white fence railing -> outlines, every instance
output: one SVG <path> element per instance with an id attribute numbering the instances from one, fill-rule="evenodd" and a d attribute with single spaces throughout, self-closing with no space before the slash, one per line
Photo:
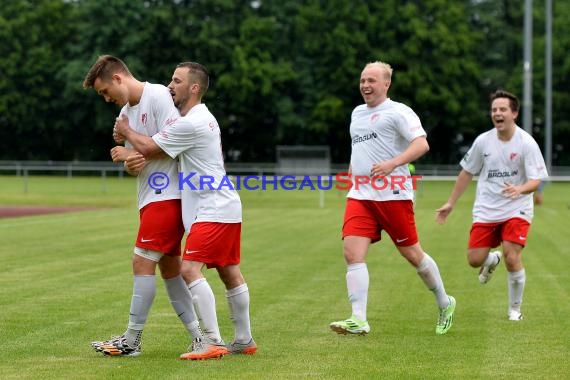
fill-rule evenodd
<path id="1" fill-rule="evenodd" d="M 69 177 L 84 175 L 107 177 L 109 175 L 122 177 L 126 174 L 123 165 L 110 162 L 68 161 L 0 161 L 0 175 L 15 175 L 19 176 L 40 175 L 63 175 Z M 333 175 L 348 171 L 348 164 L 331 164 L 329 168 L 320 173 L 316 168 L 311 168 L 304 172 L 299 167 L 291 168 L 290 172 L 275 163 L 263 162 L 259 163 L 226 163 L 227 174 L 240 175 L 279 175 L 288 174 L 297 176 L 308 175 Z M 454 180 L 460 169 L 459 165 L 425 165 L 417 164 L 415 174 L 420 175 L 426 180 Z M 570 166 L 558 166 L 552 168 L 549 181 L 570 181 Z"/>

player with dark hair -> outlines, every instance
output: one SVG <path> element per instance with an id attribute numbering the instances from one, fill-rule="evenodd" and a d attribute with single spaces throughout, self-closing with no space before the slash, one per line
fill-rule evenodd
<path id="1" fill-rule="evenodd" d="M 181 116 L 178 120 L 150 138 L 129 126 L 129 119 L 124 118 L 117 121 L 115 128 L 142 154 L 134 164 L 139 164 L 152 157 L 166 153 L 170 157 L 179 159 L 183 180 L 175 186 L 182 188 L 182 208 L 184 225 L 188 233 L 183 258 L 182 273 L 190 289 L 201 323 L 204 335 L 218 346 L 224 345 L 218 326 L 214 294 L 202 272 L 203 267 L 216 268 L 225 288 L 231 319 L 235 327 L 235 335 L 233 341 L 227 345 L 226 353 L 239 354 L 255 354 L 257 347 L 251 333 L 249 311 L 249 290 L 239 267 L 241 256 L 240 250 L 242 213 L 241 200 L 234 186 L 227 182 L 223 159 L 220 128 L 216 119 L 201 100 L 209 85 L 208 72 L 203 65 L 193 62 L 185 62 L 178 65 L 174 72 L 169 86 L 174 102 Z M 195 359 L 194 351 L 181 355 L 181 359 Z M 214 182 L 205 186 L 199 182 L 206 176 Z"/>
<path id="2" fill-rule="evenodd" d="M 446 203 L 436 210 L 436 222 L 443 224 L 457 201 L 470 184 L 474 175 L 478 175 L 476 196 L 473 208 L 473 222 L 470 233 L 467 256 L 469 265 L 479 269 L 479 282 L 483 284 L 488 283 L 503 255 L 508 274 L 508 293 L 509 297 L 508 320 L 517 321 L 522 319 L 521 307 L 526 278 L 526 272 L 522 262 L 522 251 L 527 241 L 528 233 L 533 216 L 533 193 L 548 175 L 545 163 L 539 148 L 533 137 L 515 124 L 519 109 L 519 102 L 516 96 L 503 90 L 498 90 L 491 95 L 490 116 L 495 128 L 479 135 L 460 163 L 462 167 L 450 196 Z M 502 244 L 502 253 L 498 250 L 490 250 Z"/>
<path id="3" fill-rule="evenodd" d="M 177 161 L 164 155 L 148 161 L 137 169 L 129 172 L 137 176 L 138 200 L 140 223 L 138 234 L 135 244 L 132 265 L 134 277 L 133 290 L 127 329 L 121 336 L 105 341 L 92 342 L 92 346 L 98 351 L 110 356 L 138 356 L 141 352 L 141 340 L 144 327 L 156 293 L 156 284 L 155 271 L 159 267 L 172 305 L 180 319 L 190 333 L 193 341 L 203 339 L 187 286 L 180 273 L 181 240 L 184 232 L 181 214 L 181 193 L 175 186 L 156 191 L 148 186 L 149 176 L 153 173 L 160 172 L 176 178 L 178 170 Z M 118 58 L 108 55 L 104 55 L 99 57 L 87 73 L 83 83 L 84 88 L 92 88 L 108 102 L 112 102 L 121 107 L 120 117 L 129 117 L 137 131 L 150 135 L 157 133 L 177 119 L 179 115 L 166 86 L 140 81 L 133 76 L 124 62 Z M 136 153 L 126 142 L 126 146 L 116 146 L 110 151 L 114 162 L 125 162 Z M 209 353 L 204 349 L 195 354 L 203 359 L 209 358 Z"/>

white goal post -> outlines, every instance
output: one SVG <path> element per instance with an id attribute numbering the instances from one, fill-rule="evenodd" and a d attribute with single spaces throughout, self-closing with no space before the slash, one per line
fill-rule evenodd
<path id="1" fill-rule="evenodd" d="M 293 175 L 297 177 L 312 176 L 329 176 L 331 171 L 330 146 L 314 145 L 316 146 L 302 145 L 294 145 L 290 146 L 280 145 L 276 147 L 276 174 L 281 176 L 286 175 Z M 322 209 L 324 206 L 325 195 L 324 190 L 319 190 L 319 205 Z"/>

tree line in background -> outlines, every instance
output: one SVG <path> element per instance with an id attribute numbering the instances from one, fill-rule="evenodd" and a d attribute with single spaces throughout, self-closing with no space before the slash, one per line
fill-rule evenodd
<path id="1" fill-rule="evenodd" d="M 113 54 L 123 59 L 137 78 L 167 85 L 177 63 L 192 59 L 209 67 L 212 85 L 204 100 L 220 121 L 227 161 L 275 161 L 275 145 L 330 145 L 333 162 L 348 162 L 350 154 L 349 122 L 352 109 L 362 102 L 358 87 L 360 73 L 365 63 L 381 59 L 395 68 L 389 97 L 410 105 L 421 117 L 432 151 L 422 159 L 423 163 L 456 164 L 476 135 L 490 128 L 488 94 L 499 87 L 523 96 L 523 8 L 521 0 L 298 0 L 11 0 L 3 2 L 0 14 L 0 159 L 108 160 L 113 122 L 118 110 L 114 104 L 107 104 L 92 90 L 84 90 L 81 83 L 88 69 L 100 54 Z M 553 42 L 553 165 L 570 165 L 570 82 L 570 24 L 564 21 L 570 17 L 570 2 L 554 1 Z M 533 84 L 533 134 L 543 148 L 544 92 L 544 1 L 534 1 Z"/>

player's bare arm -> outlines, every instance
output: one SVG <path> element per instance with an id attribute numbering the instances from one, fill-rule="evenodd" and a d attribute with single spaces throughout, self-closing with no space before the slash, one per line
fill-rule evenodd
<path id="1" fill-rule="evenodd" d="M 135 150 L 142 154 L 146 158 L 153 158 L 153 159 L 166 157 L 166 155 L 151 137 L 140 134 L 130 127 L 129 121 L 128 117 L 124 116 L 116 119 L 114 130 L 125 137 L 133 146 Z"/>
<path id="2" fill-rule="evenodd" d="M 136 153 L 136 151 L 132 149 L 127 148 L 123 146 L 114 146 L 110 151 L 111 156 L 112 160 L 116 163 L 126 161 L 127 157 L 132 154 Z"/>
<path id="3" fill-rule="evenodd" d="M 113 132 L 113 138 L 115 142 L 115 143 L 120 144 L 124 144 L 124 143 L 126 140 L 124 136 L 122 134 L 118 133 L 116 129 L 114 127 Z"/>
<path id="4" fill-rule="evenodd" d="M 406 150 L 399 155 L 389 160 L 373 164 L 371 170 L 371 176 L 388 176 L 397 166 L 406 165 L 411 162 L 416 160 L 429 151 L 429 145 L 425 136 L 421 136 L 414 139 L 410 144 Z"/>
<path id="5" fill-rule="evenodd" d="M 531 193 L 537 190 L 540 184 L 541 180 L 530 180 L 525 183 L 520 185 L 514 185 L 507 182 L 502 192 L 506 196 L 510 198 L 517 198 L 522 195 Z"/>
<path id="6" fill-rule="evenodd" d="M 451 194 L 449 198 L 446 203 L 436 210 L 436 222 L 439 224 L 444 224 L 446 219 L 453 209 L 454 205 L 464 192 L 472 181 L 473 176 L 474 175 L 462 169 L 458 176 L 455 184 Z"/>
<path id="7" fill-rule="evenodd" d="M 145 166 L 147 162 L 143 155 L 138 152 L 134 152 L 134 153 L 128 156 L 124 162 L 124 166 L 127 172 L 132 175 L 137 176 L 142 170 Z"/>

